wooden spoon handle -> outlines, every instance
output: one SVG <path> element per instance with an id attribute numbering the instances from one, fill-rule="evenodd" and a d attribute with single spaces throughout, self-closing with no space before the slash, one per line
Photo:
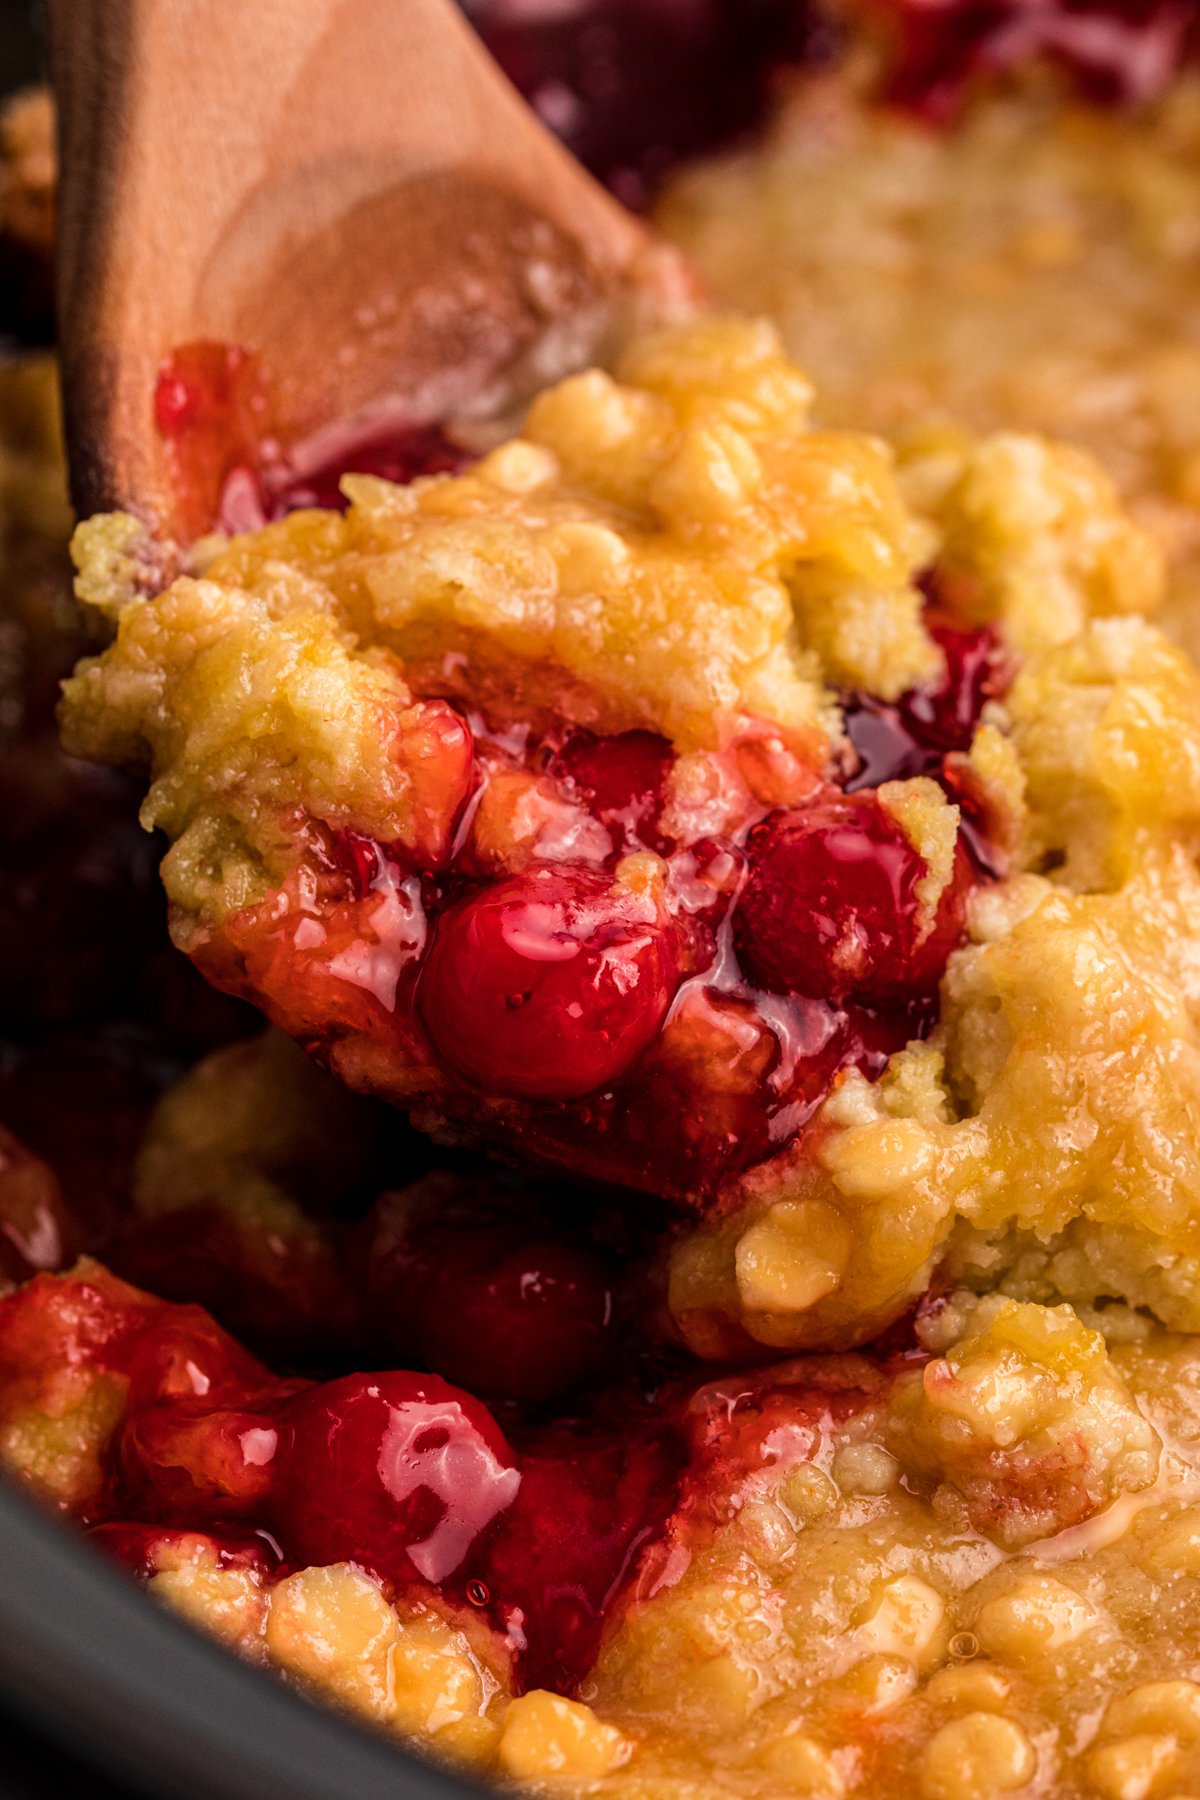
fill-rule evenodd
<path id="1" fill-rule="evenodd" d="M 279 416 L 286 433 L 303 434 L 401 397 L 412 416 L 427 416 L 477 400 L 555 329 L 577 329 L 590 304 L 644 249 L 647 234 L 542 129 L 448 0 L 167 0 L 51 0 L 52 53 L 62 121 L 60 328 L 78 500 L 87 505 L 134 502 L 159 525 L 169 507 L 162 447 L 154 441 L 149 410 L 156 372 L 171 348 L 202 337 L 241 343 L 257 351 L 276 376 Z"/>

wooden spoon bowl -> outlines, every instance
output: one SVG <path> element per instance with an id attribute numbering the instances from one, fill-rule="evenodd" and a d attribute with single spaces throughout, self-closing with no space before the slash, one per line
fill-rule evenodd
<path id="1" fill-rule="evenodd" d="M 80 513 L 118 506 L 137 512 L 158 535 L 186 542 L 214 523 L 215 493 L 189 491 L 155 413 L 156 383 L 181 345 L 236 346 L 254 359 L 262 433 L 312 459 L 338 434 L 360 438 L 383 426 L 491 413 L 601 350 L 617 296 L 639 279 L 672 289 L 678 264 L 651 255 L 646 229 L 606 194 L 548 134 L 500 73 L 449 0 L 173 0 L 53 0 L 50 30 L 61 134 L 59 321 L 73 496 Z"/>

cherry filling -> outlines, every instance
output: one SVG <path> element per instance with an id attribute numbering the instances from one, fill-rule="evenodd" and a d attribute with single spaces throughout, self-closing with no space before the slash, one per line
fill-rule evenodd
<path id="1" fill-rule="evenodd" d="M 259 1411 L 185 1396 L 131 1410 L 121 1433 L 118 1474 L 108 1504 L 156 1521 L 165 1532 L 208 1531 L 226 1558 L 254 1555 L 255 1534 L 294 1567 L 352 1561 L 380 1578 L 392 1594 L 437 1592 L 483 1612 L 512 1656 L 515 1685 L 574 1689 L 595 1660 L 605 1624 L 644 1544 L 662 1531 L 674 1501 L 683 1442 L 669 1421 L 652 1432 L 643 1416 L 624 1421 L 621 1431 L 560 1426 L 515 1449 L 484 1404 L 435 1375 L 392 1371 L 354 1375 L 260 1403 Z M 133 1527 L 108 1527 L 110 1549 L 145 1570 L 160 1539 Z"/>
<path id="2" fill-rule="evenodd" d="M 744 969 L 769 991 L 877 1005 L 903 1001 L 934 991 L 961 932 L 964 894 L 970 878 L 966 855 L 957 851 L 955 875 L 928 918 L 919 896 L 927 865 L 897 823 L 870 794 L 835 798 L 805 809 L 776 815 L 752 832 L 749 847 L 751 871 L 736 912 L 735 939 Z"/>
<path id="3" fill-rule="evenodd" d="M 926 613 L 926 628 L 944 655 L 945 674 L 939 683 L 911 690 L 894 703 L 883 702 L 870 695 L 848 694 L 842 698 L 845 727 L 859 764 L 845 784 L 847 792 L 877 787 L 886 781 L 940 773 L 947 753 L 967 750 L 987 701 L 1003 692 L 1009 677 L 1008 660 L 992 628 L 969 629 L 954 621 L 934 605 Z"/>
<path id="4" fill-rule="evenodd" d="M 544 1100 L 566 1100 L 589 1094 L 621 1078 L 657 1035 L 678 980 L 668 924 L 653 901 L 615 889 L 607 878 L 586 869 L 536 867 L 451 908 L 440 920 L 420 981 L 419 1001 L 424 1024 L 437 1051 L 454 1071 L 488 1092 Z"/>
<path id="5" fill-rule="evenodd" d="M 560 1428 L 516 1452 L 482 1404 L 435 1377 L 393 1373 L 350 1377 L 303 1394 L 286 1408 L 280 1422 L 280 1456 L 270 1511 L 287 1555 L 310 1563 L 356 1560 L 401 1590 L 427 1584 L 485 1611 L 514 1652 L 518 1683 L 570 1691 L 593 1664 L 607 1613 L 642 1544 L 662 1525 L 672 1503 L 680 1450 L 667 1427 L 657 1442 L 642 1429 L 607 1438 Z"/>
<path id="6" fill-rule="evenodd" d="M 687 1564 L 687 1548 L 724 1521 L 754 1472 L 810 1460 L 833 1427 L 863 1406 L 870 1394 L 824 1370 L 815 1384 L 760 1384 L 752 1375 L 725 1378 L 695 1393 L 672 1385 L 647 1398 L 618 1386 L 601 1395 L 585 1416 L 505 1432 L 484 1403 L 436 1375 L 390 1370 L 311 1385 L 275 1380 L 194 1309 L 153 1301 L 101 1274 L 34 1284 L 0 1302 L 0 1412 L 31 1404 L 52 1408 L 66 1368 L 119 1371 L 129 1384 L 102 1496 L 79 1496 L 70 1509 L 93 1525 L 96 1542 L 144 1577 L 197 1559 L 250 1572 L 267 1584 L 295 1568 L 351 1562 L 378 1578 L 390 1599 L 441 1597 L 453 1614 L 471 1611 L 494 1632 L 497 1652 L 509 1661 L 513 1687 L 576 1692 L 625 1607 L 639 1592 L 671 1584 Z M 866 1381 L 881 1391 L 885 1369 Z"/>
<path id="7" fill-rule="evenodd" d="M 429 1215 L 387 1231 L 386 1196 L 369 1228 L 363 1271 L 378 1335 L 400 1354 L 407 1354 L 476 1393 L 516 1402 L 541 1402 L 571 1392 L 611 1364 L 617 1347 L 614 1343 L 616 1267 L 610 1258 L 591 1243 L 540 1227 L 538 1222 L 465 1214 L 440 1193 Z"/>
<path id="8" fill-rule="evenodd" d="M 515 1684 L 573 1690 L 586 1673 L 643 1546 L 662 1535 L 675 1503 L 684 1439 L 672 1415 L 655 1415 L 638 1396 L 616 1390 L 590 1422 L 560 1421 L 551 1429 L 504 1431 L 484 1403 L 437 1375 L 391 1370 L 315 1384 L 275 1377 L 197 1308 L 153 1300 L 96 1268 L 59 1279 L 40 1277 L 0 1300 L 0 1417 L 58 1416 L 66 1392 L 93 1417 L 90 1395 L 119 1413 L 98 1486 L 85 1474 L 62 1503 L 109 1551 L 146 1576 L 164 1557 L 214 1556 L 219 1566 L 253 1569 L 266 1581 L 297 1567 L 351 1560 L 378 1577 L 391 1595 L 440 1593 L 451 1606 L 480 1612 L 512 1660 Z M 554 1334 L 542 1341 L 546 1358 L 556 1353 Z"/>
<path id="9" fill-rule="evenodd" d="M 373 474 L 405 484 L 422 475 L 460 472 L 472 458 L 436 425 L 402 423 L 293 443 L 277 422 L 270 374 L 255 354 L 235 344 L 203 340 L 179 346 L 159 369 L 154 396 L 154 420 L 165 445 L 175 487 L 180 534 L 194 538 L 216 528 L 229 532 L 249 532 L 300 507 L 345 508 L 339 478 L 350 472 Z"/>
<path id="10" fill-rule="evenodd" d="M 662 844 L 658 832 L 664 789 L 674 758 L 668 741 L 649 731 L 632 731 L 605 738 L 586 732 L 574 733 L 556 758 L 557 769 L 568 778 L 593 813 L 603 824 L 620 834 L 621 842 Z"/>
<path id="11" fill-rule="evenodd" d="M 270 1511 L 291 1557 L 313 1565 L 354 1559 L 401 1587 L 421 1581 L 439 1587 L 464 1574 L 480 1537 L 515 1501 L 522 1480 L 513 1451 L 484 1405 L 435 1376 L 386 1373 L 349 1376 L 299 1395 L 280 1415 L 278 1459 L 274 1467 Z"/>
<path id="12" fill-rule="evenodd" d="M 930 613 L 931 628 L 946 657 L 940 681 L 888 704 L 847 695 L 848 758 L 840 787 L 756 734 L 735 743 L 710 765 L 726 796 L 722 831 L 689 839 L 670 746 L 650 732 L 490 735 L 483 720 L 428 701 L 441 722 L 423 762 L 422 850 L 310 824 L 299 830 L 297 875 L 264 903 L 231 917 L 198 954 L 215 983 L 256 1000 L 278 1023 L 346 1071 L 349 1041 L 372 1089 L 500 1145 L 518 1146 L 522 1157 L 654 1194 L 700 1202 L 726 1178 L 790 1142 L 846 1067 L 877 1075 L 890 1055 L 936 1022 L 938 982 L 962 931 L 967 890 L 999 867 L 965 755 L 982 708 L 1008 676 L 993 635 Z M 874 787 L 912 773 L 931 775 L 960 807 L 959 839 L 933 871 Z"/>
<path id="13" fill-rule="evenodd" d="M 388 1369 L 313 1385 L 275 1378 L 198 1310 L 153 1300 L 97 1270 L 35 1281 L 0 1301 L 0 1417 L 55 1415 L 66 1391 L 77 1401 L 87 1381 L 124 1383 L 102 1491 L 85 1486 L 64 1497 L 66 1509 L 93 1528 L 94 1541 L 142 1576 L 193 1562 L 247 1571 L 267 1585 L 296 1568 L 348 1561 L 376 1576 L 391 1599 L 440 1597 L 452 1616 L 471 1613 L 493 1631 L 497 1655 L 509 1662 L 513 1687 L 576 1692 L 627 1604 L 678 1579 L 692 1547 L 729 1519 L 760 1470 L 793 1466 L 817 1456 L 832 1430 L 885 1391 L 893 1368 L 911 1365 L 912 1355 L 838 1372 L 827 1360 L 766 1381 L 751 1373 L 723 1377 L 697 1391 L 675 1382 L 643 1394 L 621 1383 L 602 1392 L 584 1414 L 533 1427 L 510 1409 L 509 1429 L 476 1397 L 436 1375 Z"/>
<path id="14" fill-rule="evenodd" d="M 842 696 L 852 765 L 834 787 L 773 738 L 752 732 L 726 754 L 721 779 L 734 799 L 716 836 L 681 837 L 671 808 L 675 753 L 651 731 L 497 736 L 441 699 L 421 701 L 395 725 L 398 751 L 421 773 L 413 844 L 406 848 L 299 820 L 296 876 L 264 904 L 233 916 L 197 954 L 213 983 L 256 1001 L 284 1028 L 402 1105 L 428 1098 L 436 1113 L 471 1130 L 485 1111 L 489 1141 L 518 1140 L 523 1155 L 665 1196 L 696 1198 L 792 1139 L 845 1067 L 877 1073 L 891 1053 L 934 1023 L 938 981 L 961 932 L 967 888 L 997 867 L 963 757 L 987 699 L 1002 690 L 1009 672 L 992 631 L 967 629 L 946 612 L 935 572 L 927 622 L 945 657 L 942 679 L 885 704 L 863 694 Z M 184 479 L 196 475 L 214 505 L 277 513 L 300 501 L 333 499 L 335 475 L 353 456 L 297 480 L 298 460 L 272 437 L 266 381 L 252 357 L 219 345 L 190 345 L 179 352 L 160 378 L 157 412 Z M 870 790 L 915 775 L 933 775 L 962 809 L 961 841 L 939 893 L 920 853 Z M 452 466 L 458 452 L 427 429 L 360 447 L 359 463 L 402 477 Z M 520 1393 L 532 1378 L 518 1358 L 492 1391 Z M 356 1066 L 341 1046 L 365 1042 Z M 500 1306 L 502 1285 L 479 1304 Z"/>

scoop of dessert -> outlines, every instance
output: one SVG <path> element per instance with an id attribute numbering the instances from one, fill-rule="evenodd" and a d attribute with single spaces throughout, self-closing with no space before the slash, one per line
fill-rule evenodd
<path id="1" fill-rule="evenodd" d="M 670 1259 L 670 1306 L 683 1337 L 702 1354 L 861 1342 L 900 1315 L 931 1282 L 1011 1268 L 1032 1294 L 1123 1294 L 1190 1328 L 1199 1322 L 1193 972 L 1184 924 L 1195 899 L 1187 847 L 1200 812 L 1200 675 L 1143 618 L 1162 594 L 1162 555 L 1085 454 L 1025 436 L 927 438 L 898 461 L 875 438 L 811 427 L 809 385 L 761 323 L 713 317 L 633 339 L 618 362 L 549 387 L 514 437 L 459 474 L 346 477 L 347 511 L 303 509 L 257 531 L 196 546 L 193 571 L 155 592 L 136 520 L 92 519 L 77 535 L 80 595 L 108 621 L 113 641 L 68 681 L 62 719 L 72 751 L 149 770 L 144 820 L 172 840 L 163 868 L 176 940 L 216 984 L 253 1000 L 352 1087 L 393 1100 L 434 1133 L 680 1202 L 691 1214 Z"/>

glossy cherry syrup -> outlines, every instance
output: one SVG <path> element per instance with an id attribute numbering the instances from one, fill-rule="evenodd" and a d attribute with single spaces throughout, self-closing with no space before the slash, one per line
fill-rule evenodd
<path id="1" fill-rule="evenodd" d="M 876 788 L 887 781 L 940 773 L 947 753 L 967 751 L 987 701 L 1003 692 L 1011 675 L 1010 661 L 992 627 L 967 628 L 933 605 L 926 614 L 926 627 L 945 657 L 945 676 L 935 684 L 911 690 L 892 704 L 864 694 L 848 693 L 842 697 L 846 731 L 858 763 L 844 784 L 847 792 Z"/>
<path id="2" fill-rule="evenodd" d="M 554 765 L 582 797 L 595 818 L 620 835 L 620 842 L 661 844 L 659 825 L 665 786 L 675 756 L 668 741 L 649 731 L 630 731 L 605 738 L 588 732 L 573 733 L 559 752 Z"/>
<path id="3" fill-rule="evenodd" d="M 748 850 L 751 872 L 737 909 L 735 933 L 739 956 L 749 975 L 770 991 L 805 995 L 838 1003 L 852 999 L 870 1007 L 904 1002 L 933 992 L 959 937 L 969 872 L 964 854 L 931 922 L 922 918 L 919 889 L 927 867 L 898 824 L 870 794 L 858 794 L 773 816 L 751 834 Z"/>

